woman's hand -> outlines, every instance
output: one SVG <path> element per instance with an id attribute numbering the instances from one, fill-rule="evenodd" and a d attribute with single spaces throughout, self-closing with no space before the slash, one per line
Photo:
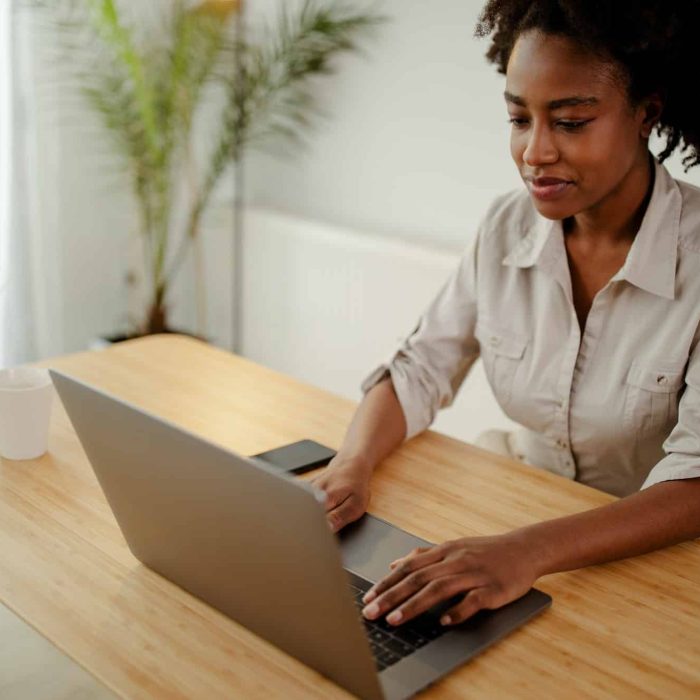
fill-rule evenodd
<path id="1" fill-rule="evenodd" d="M 366 512 L 370 497 L 369 484 L 372 470 L 367 464 L 359 460 L 352 459 L 334 458 L 319 476 L 315 477 L 311 483 L 326 492 L 326 503 L 327 518 L 332 531 L 336 532 L 346 525 L 358 519 Z"/>
<path id="2" fill-rule="evenodd" d="M 518 531 L 499 536 L 464 538 L 427 548 L 419 548 L 391 564 L 392 572 L 373 586 L 364 597 L 365 607 L 362 614 L 370 620 L 386 615 L 389 624 L 400 624 L 461 593 L 467 593 L 461 601 L 443 613 L 439 621 L 445 625 L 461 623 L 482 608 L 496 609 L 526 594 L 539 576 L 536 557 L 524 534 Z"/>

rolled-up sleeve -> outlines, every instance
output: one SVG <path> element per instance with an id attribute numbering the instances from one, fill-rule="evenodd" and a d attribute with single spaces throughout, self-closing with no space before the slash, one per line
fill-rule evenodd
<path id="1" fill-rule="evenodd" d="M 406 441 L 431 426 L 438 409 L 451 405 L 470 368 L 479 355 L 479 346 L 474 334 L 477 313 L 476 294 L 477 257 L 480 237 L 478 234 L 460 261 L 458 266 L 422 315 L 416 328 L 402 343 L 387 362 L 374 369 L 360 385 L 364 394 L 384 378 L 390 376 L 407 424 Z"/>
<path id="2" fill-rule="evenodd" d="M 679 417 L 676 425 L 662 446 L 666 455 L 652 468 L 641 488 L 643 489 L 665 481 L 700 477 L 700 343 L 697 343 L 690 357 L 685 376 L 685 389 L 679 404 Z"/>

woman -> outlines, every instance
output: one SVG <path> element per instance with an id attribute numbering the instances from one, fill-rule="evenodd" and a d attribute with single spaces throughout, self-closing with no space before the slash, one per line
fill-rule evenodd
<path id="1" fill-rule="evenodd" d="M 476 357 L 481 356 L 494 393 L 507 414 L 523 426 L 514 445 L 524 460 L 624 497 L 616 502 L 581 514 L 544 522 L 499 536 L 460 539 L 410 553 L 366 594 L 364 616 L 398 624 L 459 593 L 467 594 L 443 616 L 443 624 L 459 623 L 482 608 L 497 608 L 523 595 L 540 576 L 632 556 L 700 536 L 700 237 L 700 190 L 672 179 L 660 162 L 682 143 L 687 167 L 699 163 L 698 99 L 685 77 L 695 53 L 694 28 L 700 18 L 698 2 L 592 3 L 588 0 L 490 1 L 484 9 L 477 34 L 494 36 L 487 56 L 506 74 L 505 100 L 512 125 L 511 153 L 527 189 L 498 199 L 487 214 L 473 246 L 390 363 L 379 368 L 362 385 L 366 393 L 337 456 L 315 483 L 327 492 L 328 519 L 334 531 L 360 516 L 368 507 L 370 473 L 396 446 L 428 427 L 440 407 L 449 405 Z M 649 154 L 648 140 L 655 127 L 667 143 L 658 161 Z"/>

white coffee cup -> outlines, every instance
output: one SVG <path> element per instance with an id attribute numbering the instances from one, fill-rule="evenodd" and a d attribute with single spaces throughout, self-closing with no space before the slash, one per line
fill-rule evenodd
<path id="1" fill-rule="evenodd" d="M 0 370 L 0 455 L 5 458 L 15 460 L 36 459 L 47 451 L 53 387 L 48 370 L 36 368 L 20 367 Z"/>

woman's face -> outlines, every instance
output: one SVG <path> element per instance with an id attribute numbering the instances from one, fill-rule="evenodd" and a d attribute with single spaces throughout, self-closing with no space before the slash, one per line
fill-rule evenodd
<path id="1" fill-rule="evenodd" d="M 517 39 L 508 64 L 505 96 L 512 126 L 511 153 L 539 213 L 550 219 L 563 219 L 585 211 L 592 211 L 625 190 L 625 183 L 635 166 L 646 166 L 647 138 L 651 127 L 645 124 L 645 107 L 633 108 L 628 100 L 626 89 L 614 66 L 583 50 L 569 39 L 528 30 Z"/>

